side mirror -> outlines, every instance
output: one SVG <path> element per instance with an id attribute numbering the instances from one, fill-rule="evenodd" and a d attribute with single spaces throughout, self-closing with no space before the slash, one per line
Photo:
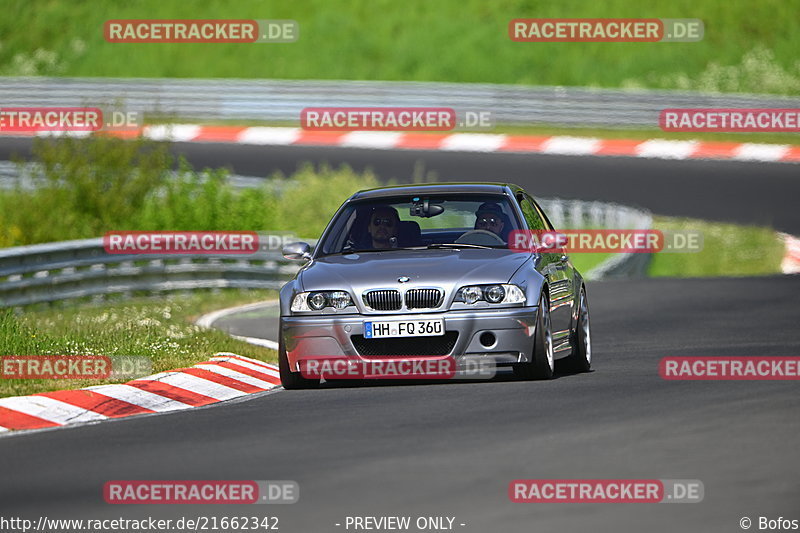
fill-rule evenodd
<path id="1" fill-rule="evenodd" d="M 282 250 L 283 255 L 286 259 L 295 260 L 310 260 L 312 256 L 309 244 L 304 242 L 297 242 L 295 243 L 290 243 L 285 245 Z"/>

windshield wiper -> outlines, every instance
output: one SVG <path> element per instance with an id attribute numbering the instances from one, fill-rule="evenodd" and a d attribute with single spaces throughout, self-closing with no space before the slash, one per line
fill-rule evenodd
<path id="1" fill-rule="evenodd" d="M 447 248 L 463 248 L 486 249 L 494 249 L 495 247 L 483 245 L 479 245 L 462 243 L 434 243 L 427 246 L 428 249 Z"/>
<path id="2" fill-rule="evenodd" d="M 343 255 L 359 253 L 369 253 L 382 252 L 402 250 L 414 250 L 420 248 L 406 247 L 397 247 L 395 248 L 380 248 L 358 249 L 345 249 L 339 252 L 330 253 L 324 255 Z"/>

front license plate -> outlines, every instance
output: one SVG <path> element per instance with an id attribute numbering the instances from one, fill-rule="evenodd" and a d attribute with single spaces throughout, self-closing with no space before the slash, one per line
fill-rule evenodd
<path id="1" fill-rule="evenodd" d="M 364 321 L 364 338 L 405 337 L 432 336 L 439 336 L 444 335 L 444 319 L 423 319 L 425 320 L 403 321 Z"/>

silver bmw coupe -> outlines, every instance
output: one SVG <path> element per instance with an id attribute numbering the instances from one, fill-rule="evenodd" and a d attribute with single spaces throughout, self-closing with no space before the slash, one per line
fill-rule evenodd
<path id="1" fill-rule="evenodd" d="M 589 371 L 591 364 L 591 341 L 588 306 L 584 281 L 564 252 L 511 246 L 510 236 L 523 231 L 554 231 L 550 221 L 534 199 L 517 185 L 496 183 L 447 183 L 385 187 L 355 193 L 336 212 L 313 250 L 307 243 L 286 244 L 282 252 L 286 258 L 307 261 L 294 278 L 280 290 L 279 366 L 282 384 L 287 389 L 318 387 L 321 377 L 301 372 L 307 362 L 332 359 L 357 362 L 449 359 L 457 361 L 473 359 L 490 362 L 498 368 L 509 367 L 522 379 L 552 379 L 556 360 L 564 358 L 573 371 Z"/>

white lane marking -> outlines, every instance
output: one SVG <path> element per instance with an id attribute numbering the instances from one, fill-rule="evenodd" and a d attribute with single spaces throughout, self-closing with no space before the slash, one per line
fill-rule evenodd
<path id="1" fill-rule="evenodd" d="M 383 149 L 396 147 L 403 133 L 384 131 L 355 131 L 346 134 L 340 142 L 341 146 L 351 147 L 370 148 Z"/>
<path id="2" fill-rule="evenodd" d="M 165 372 L 141 379 L 135 381 L 155 381 L 177 387 L 221 401 L 229 399 L 243 395 L 247 393 L 193 375 L 180 372 Z"/>
<path id="3" fill-rule="evenodd" d="M 300 136 L 300 128 L 264 127 L 250 127 L 241 132 L 237 138 L 237 143 L 264 145 L 288 145 L 294 143 Z"/>
<path id="4" fill-rule="evenodd" d="M 765 161 L 779 161 L 790 149 L 788 145 L 760 144 L 744 143 L 734 150 L 733 159 L 740 160 Z"/>
<path id="5" fill-rule="evenodd" d="M 189 124 L 169 124 L 165 125 L 160 125 L 146 126 L 143 131 L 144 136 L 153 140 L 162 141 L 184 142 L 194 140 L 199 134 L 202 126 Z"/>
<path id="6" fill-rule="evenodd" d="M 544 153 L 553 154 L 576 155 L 590 155 L 596 153 L 601 147 L 601 141 L 596 138 L 591 138 L 564 136 L 555 136 L 550 138 L 542 144 L 540 151 Z"/>
<path id="7" fill-rule="evenodd" d="M 260 302 L 233 307 L 215 311 L 203 315 L 195 321 L 195 324 L 204 328 L 211 328 L 214 322 L 226 316 L 242 312 L 263 308 L 273 307 L 279 305 L 279 300 L 270 300 L 268 301 Z"/>
<path id="8" fill-rule="evenodd" d="M 198 368 L 209 371 L 234 380 L 266 390 L 271 389 L 277 385 L 251 376 L 216 364 L 203 363 L 194 366 Z"/>
<path id="9" fill-rule="evenodd" d="M 113 385 L 103 385 L 88 387 L 86 389 L 115 399 L 123 401 L 157 412 L 163 412 L 186 409 L 194 406 L 181 402 L 147 391 L 125 384 L 115 384 Z"/>
<path id="10" fill-rule="evenodd" d="M 440 150 L 457 151 L 468 151 L 489 152 L 498 150 L 506 141 L 506 135 L 492 134 L 483 134 L 461 133 L 447 136 L 440 144 Z"/>
<path id="11" fill-rule="evenodd" d="M 26 397 L 13 397 L 0 399 L 0 406 L 62 425 L 74 422 L 81 422 L 97 420 L 103 420 L 109 417 L 57 400 L 42 396 L 28 396 Z"/>
<path id="12" fill-rule="evenodd" d="M 654 139 L 643 142 L 635 147 L 635 152 L 638 157 L 643 157 L 667 159 L 687 159 L 697 148 L 699 143 L 696 141 L 676 141 L 657 139 Z"/>
<path id="13" fill-rule="evenodd" d="M 277 351 L 279 347 L 278 343 L 267 339 L 251 337 L 247 337 L 235 335 L 229 335 L 233 338 L 252 344 L 268 348 Z"/>

